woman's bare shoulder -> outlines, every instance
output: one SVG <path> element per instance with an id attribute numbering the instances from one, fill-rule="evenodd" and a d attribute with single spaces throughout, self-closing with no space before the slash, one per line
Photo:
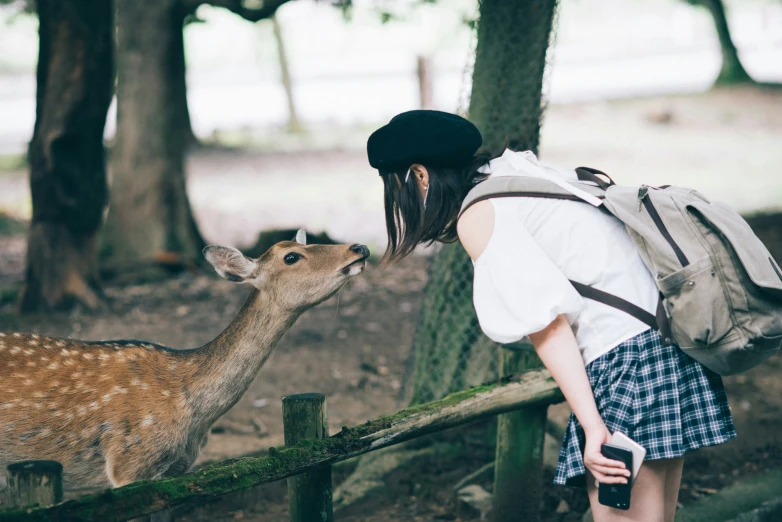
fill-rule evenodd
<path id="1" fill-rule="evenodd" d="M 486 248 L 491 238 L 494 228 L 495 213 L 493 203 L 489 200 L 485 200 L 477 203 L 468 208 L 460 218 L 457 224 L 457 232 L 461 243 L 469 255 L 473 260 L 477 260 Z"/>

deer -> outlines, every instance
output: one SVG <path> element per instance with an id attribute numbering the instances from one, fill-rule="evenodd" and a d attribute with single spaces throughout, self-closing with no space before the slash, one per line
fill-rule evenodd
<path id="1" fill-rule="evenodd" d="M 210 426 L 242 397 L 282 336 L 302 313 L 336 294 L 350 279 L 364 271 L 370 251 L 363 245 L 306 245 L 306 234 L 300 230 L 294 241 L 278 242 L 256 260 L 245 256 L 239 250 L 225 246 L 207 246 L 202 253 L 218 274 L 231 282 L 248 284 L 253 288 L 243 307 L 227 328 L 213 340 L 195 349 L 174 349 L 148 342 L 125 340 L 91 342 L 26 333 L 0 333 L 0 490 L 6 486 L 6 466 L 10 463 L 29 460 L 56 460 L 62 464 L 65 489 L 119 487 L 141 480 L 181 475 L 189 469 L 206 443 Z"/>

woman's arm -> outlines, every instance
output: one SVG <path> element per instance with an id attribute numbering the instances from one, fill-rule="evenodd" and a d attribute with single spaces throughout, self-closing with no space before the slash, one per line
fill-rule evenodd
<path id="1" fill-rule="evenodd" d="M 538 355 L 559 386 L 568 403 L 584 429 L 587 440 L 584 457 L 585 464 L 600 483 L 623 483 L 627 480 L 619 475 L 629 476 L 630 471 L 625 469 L 623 463 L 605 458 L 601 453 L 601 444 L 610 441 L 610 434 L 598 412 L 579 349 L 573 332 L 564 315 L 558 315 L 544 330 L 528 335 Z M 469 255 L 474 260 L 478 259 L 489 243 L 494 227 L 494 209 L 491 201 L 483 201 L 472 206 L 464 213 L 457 226 L 460 241 Z"/>

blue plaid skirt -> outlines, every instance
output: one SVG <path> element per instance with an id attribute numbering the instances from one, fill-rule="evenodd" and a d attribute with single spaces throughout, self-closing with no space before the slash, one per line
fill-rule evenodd
<path id="1" fill-rule="evenodd" d="M 663 346 L 659 333 L 654 330 L 648 330 L 616 347 L 588 364 L 586 369 L 600 415 L 611 432 L 621 431 L 647 449 L 645 461 L 681 457 L 689 450 L 723 443 L 737 436 L 721 377 L 687 355 L 675 345 Z M 585 486 L 585 467 L 583 462 L 584 432 L 574 414 L 571 414 L 562 446 L 553 484 L 573 486 Z"/>

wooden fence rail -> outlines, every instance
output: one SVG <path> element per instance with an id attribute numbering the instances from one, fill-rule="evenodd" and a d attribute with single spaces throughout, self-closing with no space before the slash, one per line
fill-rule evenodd
<path id="1" fill-rule="evenodd" d="M 540 406 L 561 402 L 564 398 L 547 370 L 534 370 L 509 381 L 474 388 L 452 394 L 440 400 L 412 407 L 352 428 L 343 428 L 342 432 L 328 438 L 300 440 L 295 446 L 279 449 L 271 448 L 267 457 L 258 458 L 240 458 L 214 465 L 180 477 L 150 481 L 144 481 L 86 496 L 49 507 L 35 507 L 0 511 L 0 522 L 33 521 L 122 521 L 178 506 L 197 502 L 243 489 L 292 477 L 366 453 L 439 431 L 466 424 L 476 420 L 532 406 Z"/>

